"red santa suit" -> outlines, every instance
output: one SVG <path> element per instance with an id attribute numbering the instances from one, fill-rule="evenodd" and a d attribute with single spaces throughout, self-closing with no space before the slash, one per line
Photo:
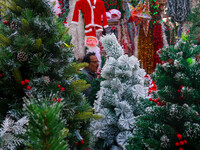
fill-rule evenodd
<path id="1" fill-rule="evenodd" d="M 96 38 L 96 32 L 103 31 L 103 26 L 104 28 L 108 27 L 108 25 L 105 8 L 104 3 L 103 1 L 99 0 L 79 0 L 78 2 L 77 0 L 75 7 L 73 16 L 72 21 L 71 23 L 78 24 L 79 12 L 79 10 L 81 10 L 83 14 L 85 22 L 85 32 L 86 36 L 95 36 Z M 103 16 L 103 24 L 102 26 L 101 16 Z"/>

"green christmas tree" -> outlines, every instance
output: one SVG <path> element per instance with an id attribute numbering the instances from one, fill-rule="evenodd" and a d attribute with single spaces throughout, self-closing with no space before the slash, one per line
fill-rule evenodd
<path id="1" fill-rule="evenodd" d="M 160 58 L 163 62 L 163 64 L 158 64 L 156 69 L 152 76 L 153 80 L 155 80 L 158 89 L 156 93 L 154 93 L 153 97 L 143 101 L 146 106 L 146 109 L 144 109 L 144 114 L 140 115 L 137 119 L 133 132 L 133 138 L 131 138 L 127 147 L 128 150 L 149 149 L 159 150 L 163 149 L 170 150 L 195 150 L 199 149 L 200 145 L 200 139 L 199 141 L 200 133 L 200 86 L 199 88 L 200 80 L 200 73 L 199 62 L 200 46 L 195 44 L 197 26 L 196 26 L 199 22 L 199 6 L 197 10 L 196 8 L 192 16 L 198 17 L 189 20 L 196 20 L 190 29 L 191 34 L 187 35 L 183 35 L 181 40 L 174 46 L 162 49 L 160 54 Z M 198 9 L 198 14 L 195 13 Z"/>
<path id="2" fill-rule="evenodd" d="M 22 111 L 23 99 L 25 97 L 36 99 L 35 101 L 34 108 L 43 111 L 43 104 L 39 105 L 37 101 L 41 101 L 37 97 L 32 95 L 38 95 L 44 99 L 46 96 L 49 100 L 52 98 L 55 103 L 63 102 L 59 115 L 54 118 L 64 126 L 62 128 L 68 131 L 66 142 L 68 141 L 70 148 L 76 148 L 81 149 L 88 148 L 89 135 L 87 130 L 90 118 L 94 117 L 93 112 L 83 96 L 81 92 L 89 87 L 87 86 L 86 81 L 78 79 L 79 69 L 85 66 L 85 64 L 78 64 L 74 63 L 74 58 L 70 41 L 70 36 L 66 36 L 67 32 L 67 28 L 64 28 L 62 24 L 56 21 L 50 1 L 46 0 L 10 0 L 5 2 L 0 1 L 0 5 L 3 7 L 4 13 L 0 27 L 0 97 L 0 121 L 2 121 L 8 112 L 20 112 L 23 116 L 25 111 Z M 29 139 L 36 137 L 33 129 L 43 125 L 41 124 L 33 124 L 33 126 L 27 127 L 30 130 Z M 25 114 L 29 116 L 31 121 L 31 114 L 41 118 L 43 113 L 37 112 L 32 113 L 26 109 Z M 46 109 L 53 112 L 55 109 L 51 103 L 47 103 Z M 58 95 L 55 97 L 48 96 L 52 93 Z M 77 146 L 75 143 L 81 140 L 83 141 Z M 64 123 L 60 120 L 66 119 Z M 53 114 L 49 114 L 51 119 Z M 58 137 L 57 140 L 61 140 Z"/>

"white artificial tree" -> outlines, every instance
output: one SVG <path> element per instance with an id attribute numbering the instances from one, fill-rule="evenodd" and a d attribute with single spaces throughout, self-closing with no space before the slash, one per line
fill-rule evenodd
<path id="1" fill-rule="evenodd" d="M 94 137 L 90 147 L 94 150 L 110 149 L 111 150 L 124 150 L 127 143 L 127 139 L 132 135 L 133 125 L 136 117 L 141 112 L 137 108 L 139 104 L 140 98 L 145 98 L 144 85 L 144 81 L 145 71 L 139 67 L 139 63 L 138 59 L 134 56 L 129 57 L 129 56 L 124 54 L 124 50 L 119 44 L 114 34 L 110 34 L 112 35 L 107 35 L 101 38 L 101 41 L 105 50 L 107 54 L 107 59 L 105 64 L 102 70 L 102 76 L 105 80 L 101 82 L 100 90 L 97 94 L 97 99 L 94 103 L 95 113 L 104 117 L 100 120 L 92 122 L 91 129 L 93 132 Z"/>

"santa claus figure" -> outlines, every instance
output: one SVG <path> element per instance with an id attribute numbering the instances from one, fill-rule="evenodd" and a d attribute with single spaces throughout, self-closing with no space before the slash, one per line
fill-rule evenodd
<path id="1" fill-rule="evenodd" d="M 103 26 L 104 28 L 108 27 L 108 25 L 105 8 L 104 3 L 103 1 L 99 0 L 79 0 L 78 2 L 77 0 L 75 7 L 73 16 L 72 21 L 71 23 L 78 24 L 79 9 L 80 10 L 81 10 L 83 14 L 85 23 L 85 36 L 92 36 L 96 37 L 96 32 L 100 32 L 103 31 Z M 101 18 L 103 15 L 103 25 L 101 19 Z"/>

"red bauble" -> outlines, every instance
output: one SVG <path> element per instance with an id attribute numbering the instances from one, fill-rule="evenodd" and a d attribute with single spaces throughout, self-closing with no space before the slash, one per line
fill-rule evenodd
<path id="1" fill-rule="evenodd" d="M 182 135 L 181 134 L 177 134 L 177 138 L 180 139 L 182 138 Z"/>
<path id="2" fill-rule="evenodd" d="M 178 89 L 177 92 L 180 93 L 181 91 L 182 90 Z"/>
<path id="3" fill-rule="evenodd" d="M 184 86 L 182 85 L 180 86 L 181 90 Z"/>
<path id="4" fill-rule="evenodd" d="M 0 74 L 0 78 L 4 77 L 2 76 L 4 75 Z"/>
<path id="5" fill-rule="evenodd" d="M 183 140 L 184 143 L 187 144 L 187 140 Z"/>
<path id="6" fill-rule="evenodd" d="M 180 145 L 184 145 L 185 144 L 184 141 L 180 141 Z"/>
<path id="7" fill-rule="evenodd" d="M 156 51 L 160 54 L 161 52 L 161 50 Z"/>
<path id="8" fill-rule="evenodd" d="M 149 98 L 149 101 L 152 101 L 152 98 Z"/>
<path id="9" fill-rule="evenodd" d="M 80 143 L 83 144 L 84 144 L 84 140 L 81 140 Z"/>
<path id="10" fill-rule="evenodd" d="M 64 48 L 63 44 L 61 47 Z"/>
<path id="11" fill-rule="evenodd" d="M 80 143 L 77 142 L 74 144 L 78 145 Z"/>
<path id="12" fill-rule="evenodd" d="M 9 23 L 9 21 L 3 21 L 4 26 L 5 25 L 8 25 Z"/>
<path id="13" fill-rule="evenodd" d="M 61 88 L 61 85 L 57 85 L 57 88 Z"/>
<path id="14" fill-rule="evenodd" d="M 58 97 L 57 102 L 60 102 L 61 100 L 61 98 L 59 98 Z"/>
<path id="15" fill-rule="evenodd" d="M 160 97 L 156 99 L 159 101 L 162 99 Z"/>
<path id="16" fill-rule="evenodd" d="M 183 150 L 182 146 L 181 148 L 180 146 L 179 150 Z"/>
<path id="17" fill-rule="evenodd" d="M 29 90 L 32 88 L 29 86 L 27 86 L 26 89 Z"/>
<path id="18" fill-rule="evenodd" d="M 26 79 L 24 80 L 27 85 L 29 82 L 29 81 L 30 80 Z"/>
<path id="19" fill-rule="evenodd" d="M 21 81 L 21 85 L 25 85 L 25 81 Z"/>
<path id="20" fill-rule="evenodd" d="M 179 142 L 176 142 L 175 145 L 178 146 L 180 145 Z"/>
<path id="21" fill-rule="evenodd" d="M 62 86 L 61 91 L 65 91 L 65 88 L 63 87 Z"/>
<path id="22" fill-rule="evenodd" d="M 184 96 L 179 97 L 179 101 L 180 100 L 184 99 Z"/>

